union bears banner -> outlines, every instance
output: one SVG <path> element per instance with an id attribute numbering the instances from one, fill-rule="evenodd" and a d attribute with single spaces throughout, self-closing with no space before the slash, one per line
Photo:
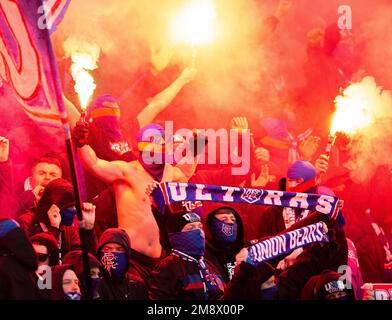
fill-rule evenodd
<path id="1" fill-rule="evenodd" d="M 271 260 L 286 254 L 298 248 L 300 248 L 316 242 L 323 243 L 328 241 L 327 229 L 323 222 L 318 222 L 318 223 L 309 225 L 302 228 L 291 231 L 265 240 L 253 245 L 248 248 L 249 253 L 248 262 L 255 265 L 262 262 Z"/>

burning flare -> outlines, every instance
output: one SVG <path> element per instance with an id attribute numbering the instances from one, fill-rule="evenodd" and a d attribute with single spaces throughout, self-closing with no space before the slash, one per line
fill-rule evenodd
<path id="1" fill-rule="evenodd" d="M 96 85 L 90 72 L 98 68 L 97 63 L 100 53 L 100 49 L 97 45 L 75 39 L 71 37 L 64 42 L 64 48 L 67 57 L 71 57 L 72 61 L 71 70 L 71 74 L 75 82 L 75 90 L 78 94 L 82 111 L 86 109 L 88 103 L 96 88 Z"/>
<path id="2" fill-rule="evenodd" d="M 171 35 L 174 42 L 184 42 L 193 47 L 198 45 L 211 43 L 216 37 L 217 28 L 216 25 L 216 10 L 211 0 L 193 0 L 184 6 L 182 9 L 174 18 L 171 25 Z"/>
<path id="3" fill-rule="evenodd" d="M 351 137 L 351 141 L 348 147 L 349 159 L 344 165 L 350 172 L 350 176 L 353 181 L 357 183 L 366 183 L 370 181 L 379 166 L 392 167 L 392 160 L 391 156 L 392 152 L 392 92 L 377 85 L 375 79 L 371 77 L 365 77 L 362 81 L 353 84 L 346 88 L 342 94 L 336 98 L 336 112 L 331 131 L 331 133 L 341 132 L 345 133 Z"/>
<path id="4" fill-rule="evenodd" d="M 376 116 L 374 113 L 374 99 L 375 101 L 374 93 L 379 94 L 373 78 L 367 77 L 359 83 L 355 83 L 347 87 L 342 94 L 336 97 L 335 102 L 336 109 L 330 133 L 334 135 L 338 132 L 342 132 L 348 135 L 354 135 L 359 132 L 359 131 L 372 125 L 375 120 Z"/>

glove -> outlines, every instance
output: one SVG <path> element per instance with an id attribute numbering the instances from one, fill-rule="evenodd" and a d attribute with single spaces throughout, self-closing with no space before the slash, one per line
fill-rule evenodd
<path id="1" fill-rule="evenodd" d="M 72 132 L 72 139 L 77 146 L 79 148 L 83 147 L 83 146 L 88 144 L 89 127 L 89 123 L 84 121 L 84 122 L 79 120 L 76 124 Z"/>

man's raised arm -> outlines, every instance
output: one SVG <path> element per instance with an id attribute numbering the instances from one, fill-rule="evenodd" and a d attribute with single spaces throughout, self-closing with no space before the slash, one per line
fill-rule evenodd
<path id="1" fill-rule="evenodd" d="M 167 88 L 161 92 L 154 96 L 150 103 L 137 115 L 137 119 L 139 123 L 140 128 L 145 126 L 152 122 L 158 114 L 167 108 L 167 107 L 173 100 L 178 94 L 184 86 L 195 78 L 196 74 L 196 69 L 187 67 L 189 68 L 185 68 L 181 75 Z"/>
<path id="2" fill-rule="evenodd" d="M 79 121 L 76 124 L 72 134 L 73 141 L 77 145 L 78 149 L 78 154 L 81 160 L 84 167 L 93 174 L 106 182 L 110 183 L 124 178 L 124 173 L 126 164 L 122 161 L 112 161 L 110 162 L 105 160 L 99 159 L 96 155 L 94 151 L 91 147 L 87 145 L 88 135 L 88 123 Z"/>

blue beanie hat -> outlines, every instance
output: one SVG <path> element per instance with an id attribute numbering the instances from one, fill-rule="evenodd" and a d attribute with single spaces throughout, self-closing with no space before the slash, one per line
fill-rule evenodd
<path id="1" fill-rule="evenodd" d="M 287 178 L 293 180 L 302 178 L 305 182 L 315 178 L 316 176 L 316 170 L 314 166 L 309 162 L 307 161 L 300 160 L 295 162 L 288 168 L 287 173 Z"/>
<path id="2" fill-rule="evenodd" d="M 11 219 L 3 219 L 5 220 L 0 220 L 0 237 L 6 236 L 8 233 L 17 228 L 19 228 L 19 226 L 17 222 Z"/>
<path id="3" fill-rule="evenodd" d="M 165 131 L 163 127 L 157 124 L 153 123 L 147 125 L 140 130 L 137 135 L 137 142 L 153 142 L 155 137 L 165 137 Z"/>

